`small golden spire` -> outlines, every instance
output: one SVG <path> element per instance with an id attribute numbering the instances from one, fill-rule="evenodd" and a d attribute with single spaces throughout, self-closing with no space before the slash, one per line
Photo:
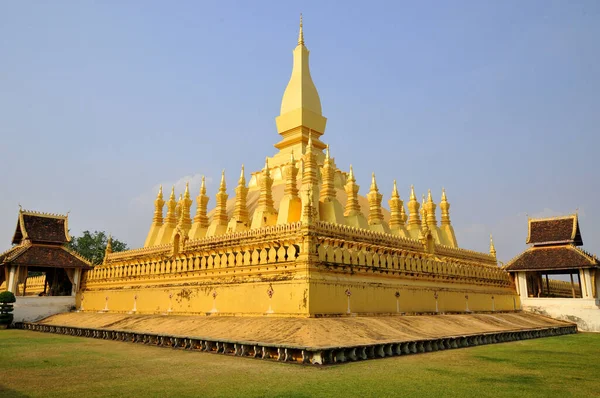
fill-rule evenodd
<path id="1" fill-rule="evenodd" d="M 330 153 L 329 146 L 327 143 L 326 148 L 326 155 L 325 160 L 329 160 L 330 158 Z"/>
<path id="2" fill-rule="evenodd" d="M 347 180 L 344 189 L 347 195 L 347 200 L 346 202 L 344 216 L 352 216 L 360 213 L 361 209 L 358 200 L 358 195 L 359 187 L 356 183 L 356 179 L 355 179 L 352 165 L 351 164 Z"/>
<path id="3" fill-rule="evenodd" d="M 450 204 L 448 203 L 445 189 L 443 187 L 442 191 L 442 195 L 440 204 L 441 214 L 441 224 L 444 225 L 450 225 L 450 218 L 449 214 Z"/>
<path id="4" fill-rule="evenodd" d="M 196 198 L 197 209 L 196 214 L 194 218 L 194 223 L 199 225 L 195 228 L 204 228 L 208 227 L 207 206 L 209 198 L 206 194 L 206 189 L 205 176 L 202 176 L 200 191 L 199 195 Z"/>
<path id="5" fill-rule="evenodd" d="M 201 181 L 200 194 L 202 195 L 206 195 L 206 190 L 205 177 L 203 174 Z"/>
<path id="6" fill-rule="evenodd" d="M 419 210 L 420 206 L 415 193 L 414 189 L 414 185 L 411 185 L 411 189 L 410 196 L 408 204 L 409 216 L 408 223 L 410 231 L 417 228 L 420 226 L 421 222 Z"/>
<path id="7" fill-rule="evenodd" d="M 433 202 L 431 191 L 431 189 L 428 189 L 428 196 L 427 200 L 429 203 Z"/>
<path id="8" fill-rule="evenodd" d="M 190 198 L 189 187 L 189 182 L 186 182 L 186 187 L 184 193 L 184 197 L 186 198 Z"/>
<path id="9" fill-rule="evenodd" d="M 490 255 L 496 258 L 496 250 L 494 245 L 493 240 L 492 234 L 490 234 Z"/>
<path id="10" fill-rule="evenodd" d="M 397 183 L 395 179 L 393 182 L 393 184 L 392 197 L 397 198 L 399 198 L 399 194 L 397 188 Z"/>
<path id="11" fill-rule="evenodd" d="M 404 209 L 403 201 L 401 200 L 397 189 L 397 184 L 395 179 L 394 181 L 393 188 L 391 197 L 388 203 L 390 207 L 390 219 L 389 226 L 393 229 L 397 229 L 403 227 L 405 223 L 406 219 L 406 215 Z"/>
<path id="12" fill-rule="evenodd" d="M 376 181 L 375 173 L 373 171 L 372 175 L 372 179 L 370 189 L 373 191 L 378 191 L 378 189 Z"/>
<path id="13" fill-rule="evenodd" d="M 174 187 L 173 185 L 169 200 L 175 200 L 176 198 L 174 188 Z"/>
<path id="14" fill-rule="evenodd" d="M 225 174 L 225 170 L 223 168 L 220 184 L 219 191 L 225 192 L 226 190 Z"/>
<path id="15" fill-rule="evenodd" d="M 157 195 L 157 199 L 163 199 L 163 190 L 162 183 L 159 188 L 158 194 Z"/>
<path id="16" fill-rule="evenodd" d="M 381 207 L 382 195 L 379 191 L 376 182 L 375 173 L 372 173 L 372 180 L 369 193 L 368 192 L 367 197 L 369 204 L 369 212 L 368 219 L 369 225 L 381 224 L 383 221 L 383 215 Z"/>
<path id="17" fill-rule="evenodd" d="M 417 201 L 415 200 L 417 200 L 414 190 L 414 185 L 411 185 L 411 189 L 410 198 L 408 199 L 413 200 Z"/>
<path id="18" fill-rule="evenodd" d="M 245 173 L 244 166 L 242 163 L 240 177 L 238 181 L 238 185 L 244 185 L 244 187 L 246 182 L 245 179 Z"/>
<path id="19" fill-rule="evenodd" d="M 266 157 L 265 160 L 265 165 L 264 170 L 268 173 L 270 171 L 268 163 L 268 157 Z"/>
<path id="20" fill-rule="evenodd" d="M 161 226 L 163 223 L 163 207 L 165 202 L 163 199 L 163 191 L 162 186 L 161 184 L 156 199 L 154 202 L 155 206 L 155 210 L 153 220 L 153 224 L 157 226 Z"/>
<path id="21" fill-rule="evenodd" d="M 303 20 L 302 13 L 300 13 L 300 23 L 298 41 L 298 45 L 304 45 L 303 25 Z"/>
<path id="22" fill-rule="evenodd" d="M 311 152 L 312 154 L 313 144 L 312 137 L 312 133 L 313 132 L 309 131 L 307 147 L 306 153 L 310 154 Z"/>
<path id="23" fill-rule="evenodd" d="M 294 152 L 293 149 L 292 149 L 290 157 L 290 162 L 291 164 L 295 164 Z"/>

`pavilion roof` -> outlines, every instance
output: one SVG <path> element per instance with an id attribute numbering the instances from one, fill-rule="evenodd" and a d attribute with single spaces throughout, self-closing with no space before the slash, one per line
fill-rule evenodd
<path id="1" fill-rule="evenodd" d="M 91 263 L 76 253 L 65 246 L 34 244 L 28 242 L 13 247 L 0 255 L 0 265 L 9 264 L 20 266 L 37 267 L 70 268 L 84 268 L 88 269 L 92 268 Z"/>
<path id="2" fill-rule="evenodd" d="M 53 214 L 22 210 L 21 208 L 19 215 L 15 232 L 12 243 L 17 245 L 26 240 L 36 243 L 46 243 L 63 244 L 69 242 L 70 238 L 68 232 L 68 215 L 63 215 Z"/>
<path id="3" fill-rule="evenodd" d="M 528 235 L 526 243 L 536 246 L 542 245 L 561 244 L 569 243 L 578 246 L 583 245 L 582 237 L 580 232 L 577 214 L 567 216 L 550 218 L 530 219 Z"/>
<path id="4" fill-rule="evenodd" d="M 596 257 L 570 244 L 559 246 L 533 246 L 512 260 L 504 266 L 505 270 L 510 272 L 515 271 L 530 271 L 553 270 L 574 269 L 596 267 L 600 266 L 600 263 Z"/>

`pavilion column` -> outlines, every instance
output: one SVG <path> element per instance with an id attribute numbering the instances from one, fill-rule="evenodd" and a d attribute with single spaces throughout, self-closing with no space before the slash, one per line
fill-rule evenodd
<path id="1" fill-rule="evenodd" d="M 516 281 L 518 285 L 518 291 L 522 300 L 526 299 L 528 298 L 527 283 L 526 272 L 517 272 Z"/>
<path id="2" fill-rule="evenodd" d="M 587 269 L 581 269 L 580 272 L 582 293 L 582 297 L 586 299 L 589 299 L 593 298 L 591 280 L 590 270 L 589 268 Z"/>
<path id="3" fill-rule="evenodd" d="M 17 274 L 17 267 L 15 266 L 9 266 L 9 274 L 7 284 L 7 290 L 15 294 L 17 290 L 17 285 L 18 281 Z"/>
<path id="4" fill-rule="evenodd" d="M 77 293 L 79 289 L 79 285 L 81 276 L 81 269 L 75 267 L 73 276 L 72 289 L 71 296 L 75 296 Z"/>

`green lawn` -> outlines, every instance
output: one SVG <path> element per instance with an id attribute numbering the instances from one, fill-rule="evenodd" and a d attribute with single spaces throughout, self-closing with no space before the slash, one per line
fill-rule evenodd
<path id="1" fill-rule="evenodd" d="M 25 396 L 39 397 L 148 396 L 295 396 L 300 397 L 323 396 L 482 397 L 600 397 L 600 334 L 578 334 L 415 355 L 365 361 L 322 368 L 154 347 L 135 344 L 17 330 L 0 331 L 0 397 Z"/>

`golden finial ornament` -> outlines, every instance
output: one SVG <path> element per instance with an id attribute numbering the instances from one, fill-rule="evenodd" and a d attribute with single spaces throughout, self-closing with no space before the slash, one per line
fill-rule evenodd
<path id="1" fill-rule="evenodd" d="M 408 204 L 409 215 L 408 222 L 408 229 L 413 230 L 420 227 L 421 221 L 419 211 L 420 205 L 417 199 L 414 189 L 414 185 L 411 186 L 410 198 Z"/>
<path id="2" fill-rule="evenodd" d="M 298 41 L 298 45 L 304 45 L 303 25 L 303 18 L 302 13 L 300 13 L 300 17 L 299 32 Z"/>
<path id="3" fill-rule="evenodd" d="M 490 255 L 496 258 L 496 251 L 493 240 L 492 234 L 490 234 Z"/>

